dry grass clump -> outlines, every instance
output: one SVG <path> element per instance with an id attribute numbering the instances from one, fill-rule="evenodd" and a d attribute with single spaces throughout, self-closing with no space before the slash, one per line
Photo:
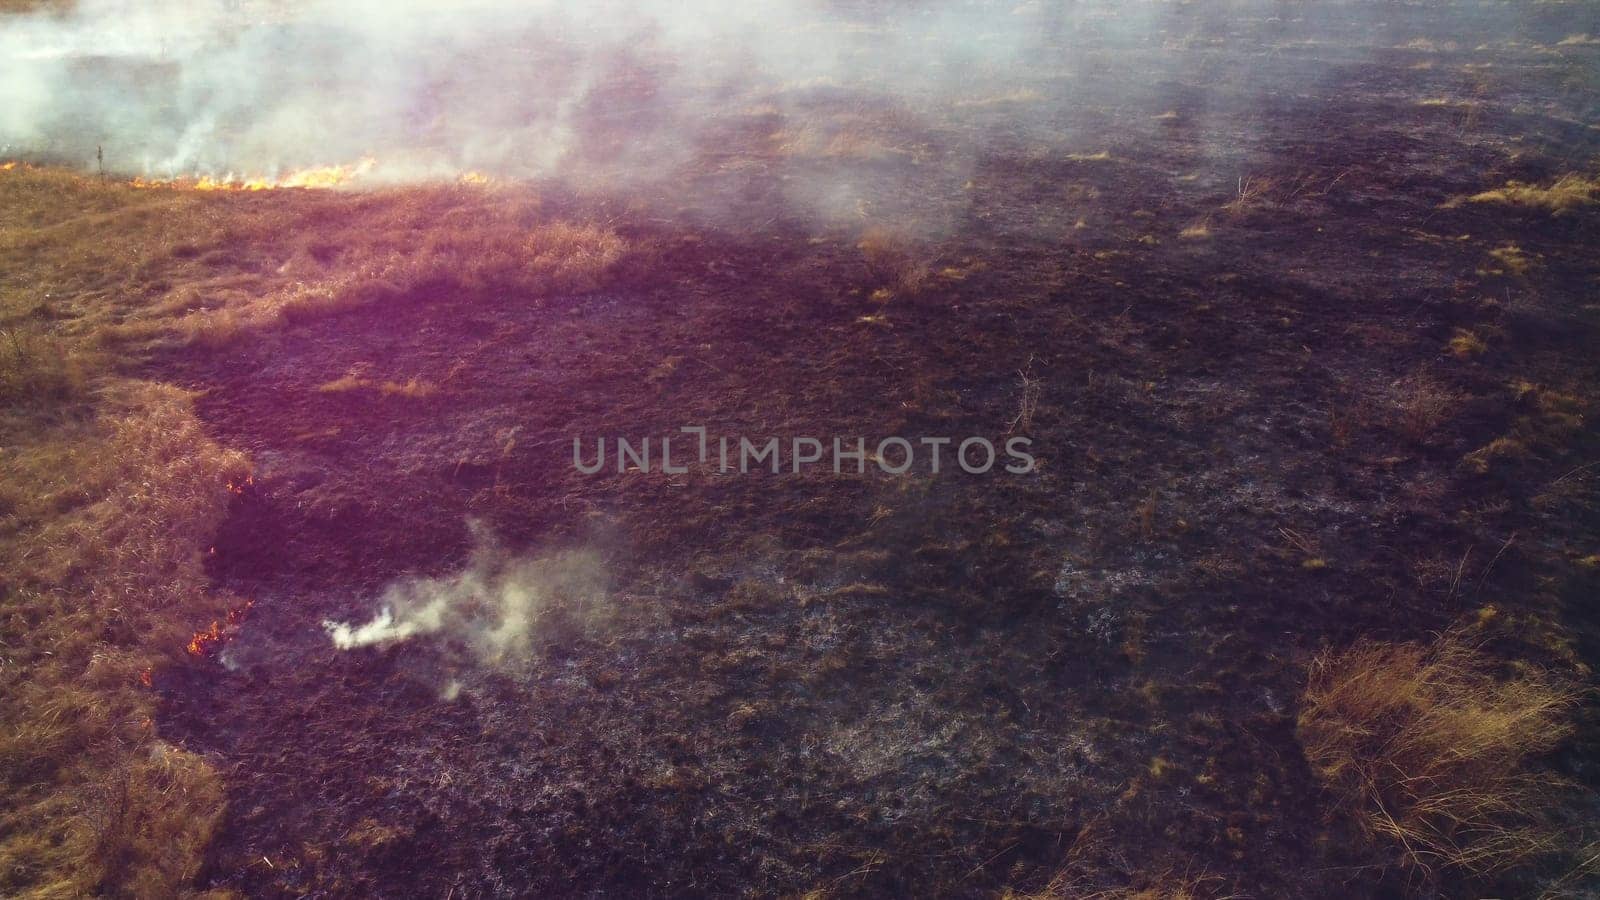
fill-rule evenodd
<path id="1" fill-rule="evenodd" d="M 383 396 L 401 397 L 411 399 L 424 399 L 435 395 L 438 391 L 438 387 L 430 382 L 412 377 L 405 382 L 387 381 L 378 388 Z"/>
<path id="2" fill-rule="evenodd" d="M 884 228 L 873 228 L 864 232 L 857 246 L 862 255 L 872 282 L 893 295 L 916 295 L 928 283 L 931 269 L 927 258 L 911 242 Z"/>
<path id="3" fill-rule="evenodd" d="M 1600 198 L 1600 178 L 1575 174 L 1566 174 L 1547 185 L 1538 185 L 1511 180 L 1503 187 L 1468 196 L 1465 201 L 1473 203 L 1486 203 L 1543 210 L 1555 214 L 1561 214 L 1597 202 Z"/>
<path id="4" fill-rule="evenodd" d="M 1424 375 L 1415 375 L 1393 384 L 1393 424 L 1403 436 L 1416 443 L 1426 443 L 1455 413 L 1463 401 L 1462 395 Z"/>
<path id="5" fill-rule="evenodd" d="M 1272 179 L 1264 177 L 1247 175 L 1239 177 L 1234 198 L 1223 205 L 1223 210 L 1233 215 L 1241 215 L 1253 208 L 1267 204 L 1272 194 L 1277 188 L 1277 183 Z"/>
<path id="6" fill-rule="evenodd" d="M 1487 352 L 1488 346 L 1474 331 L 1457 328 L 1446 346 L 1452 355 L 1461 360 L 1469 360 L 1482 355 Z"/>
<path id="7" fill-rule="evenodd" d="M 1472 474 L 1484 475 L 1505 464 L 1511 464 L 1536 456 L 1557 453 L 1570 446 L 1584 433 L 1592 405 L 1581 396 L 1519 380 L 1510 385 L 1512 397 L 1520 411 L 1508 432 L 1462 458 L 1460 469 Z"/>
<path id="8" fill-rule="evenodd" d="M 1567 834 L 1555 824 L 1554 806 L 1565 786 L 1558 778 L 1531 770 L 1528 761 L 1561 743 L 1574 730 L 1569 719 L 1580 697 L 1570 684 L 1552 674 L 1527 667 L 1512 677 L 1498 677 L 1492 659 L 1454 633 L 1427 645 L 1362 641 L 1343 651 L 1325 653 L 1313 663 L 1296 729 L 1312 770 L 1363 834 L 1398 851 L 1403 861 L 1427 874 L 1444 867 L 1482 874 L 1513 868 L 1570 848 Z"/>

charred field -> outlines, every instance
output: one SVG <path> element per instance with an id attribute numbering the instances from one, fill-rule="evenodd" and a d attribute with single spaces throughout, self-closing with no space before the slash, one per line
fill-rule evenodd
<path id="1" fill-rule="evenodd" d="M 1592 423 L 1600 387 L 1600 49 L 1592 4 L 1539 4 L 1509 20 L 1496 4 L 1161 4 L 1138 31 L 1119 30 L 1115 9 L 1062 22 L 1029 5 L 973 9 L 1037 19 L 1040 64 L 887 95 L 844 79 L 765 85 L 724 96 L 667 168 L 639 178 L 632 134 L 657 97 L 651 66 L 634 59 L 593 89 L 578 131 L 585 165 L 561 176 L 247 192 L 77 174 L 47 149 L 0 172 L 3 315 L 14 349 L 6 383 L 6 721 L 32 723 L 31 683 L 116 684 L 121 719 L 71 741 L 52 730 L 0 746 L 11 775 L 0 892 L 42 896 L 812 896 L 1593 896 L 1600 757 L 1591 668 L 1600 656 L 1600 443 Z M 209 452 L 239 454 L 190 477 L 217 482 L 170 553 L 187 597 L 131 622 L 137 588 L 101 589 L 95 567 L 157 565 L 140 552 L 39 565 L 57 519 L 97 506 L 14 451 L 89 440 L 115 382 L 181 388 Z M 681 437 L 683 426 L 751 438 L 1028 437 L 1036 472 L 813 467 L 732 474 L 692 457 L 683 472 L 574 466 L 573 440 Z M 172 750 L 211 774 L 184 789 L 209 815 L 184 862 L 149 861 L 118 761 Z M 1334 703 L 1339 672 L 1403 665 L 1407 648 L 1430 648 L 1432 668 L 1369 720 Z M 29 637 L 101 595 L 118 598 L 77 643 Z M 1469 715 L 1460 743 L 1402 757 L 1418 730 Z M 891 28 L 904 9 L 841 5 L 831 13 L 854 29 Z M 70 852 L 98 860 L 87 880 L 54 872 Z M 1470 788 L 1487 798 L 1458 817 L 1444 800 Z M 165 505 L 132 527 L 169 532 Z M 94 674 L 125 653 L 128 677 Z M 1356 751 L 1341 739 L 1400 733 Z"/>

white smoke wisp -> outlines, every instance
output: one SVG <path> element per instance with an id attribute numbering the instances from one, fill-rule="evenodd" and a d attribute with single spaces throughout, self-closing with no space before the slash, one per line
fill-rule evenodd
<path id="1" fill-rule="evenodd" d="M 465 569 L 444 576 L 401 579 L 387 587 L 380 598 L 378 612 L 364 624 L 325 620 L 322 626 L 335 647 L 342 650 L 396 643 L 434 634 L 462 643 L 485 665 L 509 663 L 533 657 L 544 642 L 587 631 L 604 621 L 609 611 L 605 569 L 596 553 L 582 549 L 526 558 L 507 554 L 483 529 L 474 526 L 476 547 Z"/>

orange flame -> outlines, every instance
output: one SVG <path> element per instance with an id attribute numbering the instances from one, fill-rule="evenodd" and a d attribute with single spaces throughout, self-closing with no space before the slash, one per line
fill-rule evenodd
<path id="1" fill-rule="evenodd" d="M 369 175 L 377 165 L 375 158 L 367 157 L 353 164 L 305 168 L 277 177 L 241 177 L 231 174 L 218 177 L 209 175 L 163 179 L 134 178 L 130 183 L 135 188 L 155 188 L 166 187 L 202 191 L 262 191 L 288 188 L 329 189 L 346 186 Z"/>
<path id="2" fill-rule="evenodd" d="M 253 475 L 247 475 L 240 481 L 229 480 L 226 485 L 229 492 L 236 495 L 241 495 L 245 493 L 248 488 L 254 485 Z M 213 553 L 215 548 L 212 548 Z"/>
<path id="3" fill-rule="evenodd" d="M 187 651 L 192 655 L 197 657 L 206 656 L 223 642 L 221 621 L 213 621 L 208 629 L 196 633 L 187 645 Z"/>
<path id="4" fill-rule="evenodd" d="M 223 619 L 214 621 L 206 628 L 195 633 L 185 648 L 189 654 L 196 657 L 205 657 L 211 655 L 220 649 L 245 620 L 254 604 L 254 600 L 246 600 L 243 605 L 229 611 Z"/>

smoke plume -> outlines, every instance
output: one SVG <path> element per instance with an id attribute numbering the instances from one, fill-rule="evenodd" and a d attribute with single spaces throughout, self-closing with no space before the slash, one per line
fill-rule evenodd
<path id="1" fill-rule="evenodd" d="M 1333 44 L 1344 63 L 1415 37 L 1404 4 L 1222 0 L 1198 4 L 1133 0 L 768 0 L 211 0 L 82 0 L 67 14 L 0 15 L 0 155 L 70 163 L 127 175 L 275 181 L 310 168 L 359 165 L 365 184 L 456 178 L 468 173 L 508 179 L 557 178 L 580 186 L 667 195 L 669 207 L 788 209 L 830 220 L 958 214 L 964 187 L 987 153 L 1102 152 L 1108 131 L 1155 127 L 1151 114 L 1179 108 L 1199 162 L 1237 174 L 1222 148 L 1237 147 L 1269 96 L 1317 103 L 1315 76 L 1277 50 Z M 1478 11 L 1478 16 L 1516 19 L 1516 12 Z"/>
<path id="2" fill-rule="evenodd" d="M 481 526 L 473 525 L 475 548 L 467 565 L 459 572 L 437 577 L 403 579 L 385 588 L 374 617 L 362 625 L 328 620 L 322 624 L 334 646 L 344 649 L 395 643 L 430 634 L 464 645 L 481 661 L 492 666 L 532 657 L 544 643 L 582 632 L 599 622 L 608 611 L 605 571 L 597 555 L 587 551 L 571 551 L 536 557 L 520 557 L 507 553 Z"/>

